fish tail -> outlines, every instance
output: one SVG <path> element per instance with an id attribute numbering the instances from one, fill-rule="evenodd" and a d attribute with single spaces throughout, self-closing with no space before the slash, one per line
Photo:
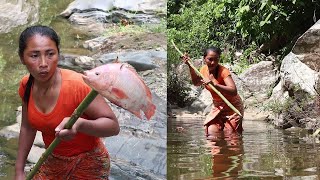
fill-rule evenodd
<path id="1" fill-rule="evenodd" d="M 150 120 L 151 118 L 155 113 L 156 106 L 151 102 L 148 102 L 148 103 L 145 107 L 143 111 L 147 119 Z"/>

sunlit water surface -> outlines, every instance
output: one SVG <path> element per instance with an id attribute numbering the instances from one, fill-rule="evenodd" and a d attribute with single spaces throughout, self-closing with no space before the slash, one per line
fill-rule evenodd
<path id="1" fill-rule="evenodd" d="M 186 119 L 168 119 L 168 144 L 167 142 L 168 158 L 167 164 L 168 170 L 168 180 L 183 179 L 264 179 L 320 179 L 320 147 L 319 140 L 311 138 L 305 130 L 297 129 L 283 130 L 279 130 L 261 121 L 248 121 L 244 120 L 244 131 L 242 135 L 221 133 L 214 137 L 206 138 L 204 132 L 202 125 L 202 119 L 184 118 Z"/>

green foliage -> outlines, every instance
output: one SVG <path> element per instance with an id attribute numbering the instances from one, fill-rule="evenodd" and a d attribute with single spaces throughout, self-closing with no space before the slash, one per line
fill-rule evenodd
<path id="1" fill-rule="evenodd" d="M 255 53 L 262 53 L 266 55 L 272 54 L 276 57 L 284 57 L 291 49 L 297 38 L 316 22 L 320 8 L 320 1 L 288 0 L 283 1 L 267 0 L 194 0 L 186 1 L 168 0 L 168 22 L 167 26 L 168 42 L 172 39 L 182 52 L 188 52 L 190 56 L 198 58 L 202 56 L 202 51 L 209 46 L 215 46 L 220 47 L 223 51 L 221 58 L 222 63 L 237 63 L 239 66 L 238 73 L 240 73 L 251 64 L 259 62 L 262 59 Z M 172 46 L 168 43 L 168 65 L 175 65 L 180 62 L 178 56 Z M 240 57 L 234 57 L 237 51 L 243 52 Z"/>
<path id="2" fill-rule="evenodd" d="M 6 62 L 3 57 L 1 50 L 0 52 L 0 72 L 2 72 L 4 68 L 5 68 Z"/>
<path id="3" fill-rule="evenodd" d="M 149 32 L 158 33 L 165 33 L 167 29 L 167 20 L 164 18 L 162 18 L 159 24 L 148 24 L 146 23 L 141 25 L 142 28 L 148 30 Z"/>
<path id="4" fill-rule="evenodd" d="M 215 45 L 222 48 L 231 47 L 237 49 L 245 49 L 253 42 L 259 46 L 264 43 L 275 41 L 282 41 L 277 44 L 280 47 L 271 47 L 268 49 L 276 48 L 275 51 L 280 50 L 289 40 L 297 35 L 302 33 L 314 23 L 313 19 L 313 15 L 314 10 L 320 10 L 319 6 L 319 2 L 305 2 L 301 0 L 274 1 L 268 0 L 256 1 L 258 0 L 210 0 L 206 1 L 200 0 L 194 0 L 183 3 L 174 1 L 168 1 L 168 28 L 175 31 L 168 31 L 173 34 L 173 39 L 177 42 L 181 42 L 182 50 L 189 50 L 192 56 L 197 56 L 201 55 L 201 50 L 210 45 Z"/>
<path id="5" fill-rule="evenodd" d="M 281 114 L 283 115 L 283 119 L 288 120 L 291 124 L 294 120 L 295 121 L 299 123 L 292 123 L 295 124 L 301 124 L 300 120 L 307 117 L 313 117 L 318 116 L 317 111 L 315 114 L 315 97 L 313 97 L 309 94 L 304 91 L 298 86 L 295 86 L 288 90 L 289 92 L 289 97 L 288 97 L 281 101 L 277 99 L 273 99 L 275 100 L 269 102 L 264 108 L 272 112 L 276 115 L 280 115 Z"/>
<path id="6" fill-rule="evenodd" d="M 168 103 L 178 105 L 179 107 L 183 107 L 187 105 L 192 99 L 189 94 L 190 90 L 190 89 L 187 85 L 182 79 L 181 77 L 178 77 L 177 73 L 171 73 L 175 71 L 168 71 L 169 73 L 168 77 L 167 90 L 169 92 L 167 96 L 168 102 Z"/>
<path id="7" fill-rule="evenodd" d="M 112 27 L 106 29 L 105 33 L 104 31 L 104 36 L 108 37 L 113 36 L 119 34 L 139 34 L 148 32 L 155 33 L 165 33 L 166 31 L 166 21 L 165 19 L 161 19 L 161 22 L 158 24 L 150 24 L 146 23 L 141 25 L 129 24 L 131 25 L 123 25 L 120 23 Z"/>
<path id="8" fill-rule="evenodd" d="M 294 99 L 293 98 L 289 98 L 284 101 L 283 102 L 278 100 L 274 100 L 270 102 L 264 107 L 266 111 L 267 110 L 268 110 L 276 114 L 280 114 L 285 112 L 289 110 L 291 106 L 292 108 L 294 101 Z"/>

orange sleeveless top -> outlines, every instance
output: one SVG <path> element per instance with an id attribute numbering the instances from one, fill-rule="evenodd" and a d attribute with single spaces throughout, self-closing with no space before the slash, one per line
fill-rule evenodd
<path id="1" fill-rule="evenodd" d="M 62 82 L 60 91 L 58 99 L 56 104 L 54 108 L 50 113 L 46 114 L 40 112 L 36 109 L 32 94 L 32 87 L 31 90 L 28 106 L 28 120 L 31 126 L 37 130 L 42 132 L 43 139 L 46 149 L 51 143 L 55 137 L 55 129 L 65 117 L 70 117 L 74 111 L 86 96 L 90 92 L 91 88 L 83 82 L 81 74 L 75 72 L 70 70 L 61 69 L 61 74 Z M 82 133 L 78 133 L 75 138 L 69 141 L 61 141 L 59 145 L 54 149 L 53 153 L 58 155 L 67 156 L 73 156 L 85 152 L 92 150 L 99 142 L 99 138 L 97 137 L 87 135 Z M 25 91 L 29 75 L 25 75 L 21 80 L 19 90 L 19 94 L 22 99 Z M 86 119 L 90 119 L 84 113 L 81 117 Z"/>
<path id="2" fill-rule="evenodd" d="M 218 74 L 218 78 L 216 78 L 218 84 L 225 85 L 224 79 L 231 75 L 230 71 L 228 69 L 221 65 L 219 65 Z M 221 105 L 221 103 L 225 104 L 221 98 L 208 86 L 205 86 L 206 89 L 211 93 L 213 100 L 214 105 L 219 106 L 217 105 Z M 222 95 L 231 103 L 241 100 L 240 96 L 238 94 L 233 96 L 226 93 L 221 92 Z M 207 65 L 205 65 L 200 68 L 200 73 L 206 78 L 210 77 L 209 76 L 209 70 Z"/>

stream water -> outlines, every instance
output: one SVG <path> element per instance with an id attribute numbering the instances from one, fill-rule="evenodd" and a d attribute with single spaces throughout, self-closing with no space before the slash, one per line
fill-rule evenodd
<path id="1" fill-rule="evenodd" d="M 191 119 L 168 119 L 168 132 L 167 155 L 168 179 L 172 180 L 181 179 L 312 179 L 320 179 L 320 155 L 319 157 L 320 147 L 319 140 L 311 138 L 305 130 L 300 129 L 278 130 L 262 121 L 248 121 L 244 120 L 244 131 L 242 136 L 235 134 L 227 134 L 221 133 L 214 137 L 206 138 L 204 132 L 201 119 Z"/>

